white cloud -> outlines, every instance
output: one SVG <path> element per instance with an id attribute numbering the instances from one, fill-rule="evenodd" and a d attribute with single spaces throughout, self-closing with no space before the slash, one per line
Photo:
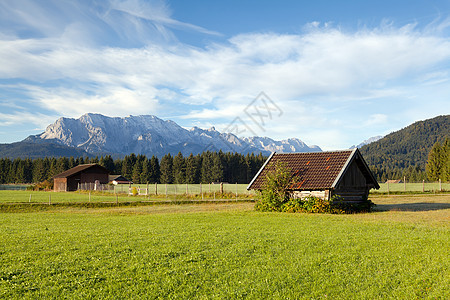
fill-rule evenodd
<path id="1" fill-rule="evenodd" d="M 0 126 L 14 126 L 26 124 L 32 124 L 40 128 L 44 128 L 48 125 L 54 122 L 54 121 L 61 116 L 56 115 L 52 115 L 44 114 L 37 112 L 25 112 L 21 112 L 7 113 L 0 113 Z"/>
<path id="2" fill-rule="evenodd" d="M 364 122 L 364 126 L 368 127 L 376 125 L 383 125 L 387 123 L 388 121 L 388 116 L 384 114 L 372 114 L 374 115 L 370 115 L 368 119 Z"/>

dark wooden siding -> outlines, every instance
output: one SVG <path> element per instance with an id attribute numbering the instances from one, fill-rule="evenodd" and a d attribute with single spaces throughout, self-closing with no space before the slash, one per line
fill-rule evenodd
<path id="1" fill-rule="evenodd" d="M 367 184 L 366 179 L 355 160 L 354 160 L 347 169 L 337 187 L 334 191 L 333 194 L 341 196 L 346 201 L 361 201 L 367 199 L 369 191 Z"/>

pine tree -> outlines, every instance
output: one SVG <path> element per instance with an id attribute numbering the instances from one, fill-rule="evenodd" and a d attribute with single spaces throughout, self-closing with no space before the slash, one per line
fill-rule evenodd
<path id="1" fill-rule="evenodd" d="M 149 183 L 150 181 L 150 168 L 151 170 L 150 162 L 145 156 L 144 159 L 142 161 L 142 171 L 140 175 L 140 182 L 143 184 Z"/>
<path id="2" fill-rule="evenodd" d="M 174 182 L 178 184 L 181 184 L 186 182 L 186 163 L 184 158 L 181 152 L 179 152 L 177 156 L 174 157 L 173 162 L 173 170 Z"/>
<path id="3" fill-rule="evenodd" d="M 69 169 L 75 167 L 76 165 L 75 160 L 73 156 L 72 155 L 69 159 L 68 167 Z"/>
<path id="4" fill-rule="evenodd" d="M 44 181 L 46 178 L 46 171 L 43 158 L 42 160 L 40 157 L 39 159 L 35 159 L 33 162 L 32 181 L 32 182 L 37 183 Z"/>
<path id="5" fill-rule="evenodd" d="M 142 183 L 141 180 L 141 176 L 140 178 L 142 171 L 142 162 L 139 160 L 137 160 L 134 165 L 133 167 L 132 174 L 132 179 L 133 183 L 137 184 Z"/>
<path id="6" fill-rule="evenodd" d="M 211 182 L 219 182 L 223 181 L 223 165 L 220 153 L 214 152 L 212 154 L 212 161 L 211 178 Z"/>
<path id="7" fill-rule="evenodd" d="M 428 159 L 426 167 L 427 176 L 430 181 L 436 181 L 440 179 L 442 174 L 442 167 L 443 167 L 441 159 L 442 159 L 442 148 L 439 142 L 436 142 L 431 149 L 428 156 Z"/>
<path id="8" fill-rule="evenodd" d="M 113 172 L 115 168 L 113 159 L 112 159 L 111 155 L 107 155 L 105 156 L 100 158 L 99 163 L 100 165 L 104 167 L 111 172 Z"/>
<path id="9" fill-rule="evenodd" d="M 442 166 L 442 180 L 445 181 L 450 181 L 450 139 L 446 138 L 442 146 L 441 156 Z"/>
<path id="10" fill-rule="evenodd" d="M 198 155 L 194 156 L 192 152 L 186 160 L 186 183 L 194 184 L 195 183 L 200 183 L 201 162 L 200 156 Z"/>
<path id="11" fill-rule="evenodd" d="M 160 179 L 161 183 L 173 183 L 173 160 L 172 156 L 168 153 L 162 157 L 160 165 Z"/>
<path id="12" fill-rule="evenodd" d="M 204 183 L 210 183 L 213 181 L 212 176 L 212 167 L 213 163 L 212 154 L 210 151 L 205 151 L 207 152 L 203 152 L 201 156 L 202 160 L 201 173 L 201 182 Z"/>
<path id="13" fill-rule="evenodd" d="M 152 156 L 152 157 L 150 160 L 149 180 L 150 183 L 159 183 L 160 181 L 160 167 L 158 158 L 156 156 Z"/>
<path id="14" fill-rule="evenodd" d="M 132 176 L 133 165 L 129 156 L 125 156 L 125 157 L 122 162 L 121 166 L 121 175 L 130 180 L 131 180 Z"/>

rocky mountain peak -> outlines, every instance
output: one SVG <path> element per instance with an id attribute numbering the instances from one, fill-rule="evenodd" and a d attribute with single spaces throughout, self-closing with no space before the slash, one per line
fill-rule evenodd
<path id="1" fill-rule="evenodd" d="M 197 154 L 207 150 L 230 152 L 248 153 L 252 152 L 268 154 L 273 151 L 280 152 L 297 152 L 322 151 L 318 146 L 309 147 L 299 139 L 295 138 L 280 141 L 276 141 L 267 137 L 260 137 L 240 138 L 230 133 L 221 133 L 214 127 L 203 129 L 196 127 L 187 130 L 170 120 L 164 120 L 152 115 L 145 115 L 121 117 L 110 117 L 93 113 L 87 113 L 76 119 L 61 117 L 52 124 L 41 134 L 34 136 L 30 136 L 27 140 L 37 142 L 41 140 L 51 140 L 60 144 L 85 150 L 89 153 L 102 153 L 126 155 L 131 153 L 162 156 L 167 153 L 176 154 L 181 151 L 184 155 Z"/>

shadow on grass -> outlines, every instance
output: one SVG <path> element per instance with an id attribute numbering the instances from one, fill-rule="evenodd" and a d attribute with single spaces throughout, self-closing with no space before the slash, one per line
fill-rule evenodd
<path id="1" fill-rule="evenodd" d="M 446 209 L 450 209 L 450 203 L 428 203 L 424 202 L 422 203 L 412 203 L 390 204 L 377 204 L 375 208 L 375 211 L 429 211 Z"/>

